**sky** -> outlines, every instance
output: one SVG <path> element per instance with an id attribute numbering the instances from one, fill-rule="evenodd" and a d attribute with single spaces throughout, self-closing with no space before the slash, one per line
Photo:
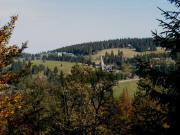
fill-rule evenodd
<path id="1" fill-rule="evenodd" d="M 151 31 L 157 30 L 159 31 L 161 30 L 156 19 L 161 19 L 163 18 L 160 11 L 156 8 L 159 7 L 165 10 L 172 10 L 174 7 L 166 0 L 0 0 L 0 27 L 7 23 L 10 19 L 11 16 L 19 14 L 18 20 L 12 37 L 9 44 L 16 44 L 21 45 L 21 43 L 28 40 L 28 47 L 24 52 L 32 53 L 36 53 L 44 51 L 51 50 L 59 48 L 70 45 L 87 42 L 94 41 L 99 41 L 112 39 L 125 38 L 131 38 L 136 37 L 140 38 L 145 37 L 151 37 L 152 35 Z"/>

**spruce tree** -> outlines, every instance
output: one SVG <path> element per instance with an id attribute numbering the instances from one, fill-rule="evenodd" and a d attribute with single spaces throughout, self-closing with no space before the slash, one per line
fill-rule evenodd
<path id="1" fill-rule="evenodd" d="M 164 130 L 159 130 L 158 131 L 156 127 L 153 132 L 155 134 L 177 134 L 178 129 L 180 122 L 179 114 L 180 114 L 179 108 L 180 98 L 180 83 L 177 81 L 180 80 L 180 46 L 180 12 L 180 1 L 178 0 L 167 0 L 176 6 L 176 10 L 172 11 L 165 11 L 159 8 L 164 16 L 164 20 L 157 20 L 160 22 L 160 26 L 163 28 L 163 32 L 159 33 L 157 32 L 153 32 L 154 40 L 156 44 L 164 48 L 169 51 L 170 51 L 170 56 L 168 56 L 174 58 L 176 68 L 173 70 L 169 72 L 163 72 L 156 69 L 150 66 L 151 62 L 147 60 L 145 61 L 139 60 L 139 62 L 137 66 L 138 68 L 138 72 L 141 78 L 138 85 L 141 90 L 145 90 L 139 96 L 139 97 L 144 96 L 148 97 L 153 101 L 158 101 L 158 105 L 163 106 L 167 106 L 167 108 L 166 113 L 160 115 L 159 117 L 167 118 L 166 119 L 166 120 L 162 126 L 166 129 Z M 152 127 L 151 130 L 153 130 Z"/>

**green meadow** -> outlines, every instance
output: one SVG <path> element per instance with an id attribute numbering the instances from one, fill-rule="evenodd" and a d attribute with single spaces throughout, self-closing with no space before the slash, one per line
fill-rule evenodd
<path id="1" fill-rule="evenodd" d="M 55 68 L 53 67 L 57 67 L 58 69 L 58 71 L 62 71 L 66 74 L 70 73 L 71 69 L 75 64 L 76 66 L 76 63 L 71 62 L 57 61 L 47 60 L 44 62 L 41 60 L 34 60 L 32 61 L 31 61 L 33 65 L 38 65 L 42 64 L 46 67 L 47 67 L 52 70 Z"/>
<path id="2" fill-rule="evenodd" d="M 118 55 L 118 50 L 122 51 L 124 55 L 124 56 L 129 57 L 133 57 L 137 55 L 140 55 L 154 53 L 164 53 L 165 51 L 165 50 L 159 47 L 158 46 L 156 51 L 152 51 L 140 52 L 136 52 L 135 49 L 124 48 L 120 48 L 106 49 L 99 51 L 97 54 L 93 55 L 92 56 L 92 60 L 95 61 L 100 59 L 100 56 L 104 56 L 106 52 L 110 54 L 112 50 L 116 56 L 117 53 Z"/>
<path id="3" fill-rule="evenodd" d="M 123 89 L 127 89 L 130 97 L 133 97 L 135 93 L 137 90 L 137 84 L 138 80 L 127 80 L 123 81 L 119 81 L 118 85 L 114 87 L 114 89 L 113 93 L 115 98 L 119 98 L 122 94 L 123 93 Z"/>

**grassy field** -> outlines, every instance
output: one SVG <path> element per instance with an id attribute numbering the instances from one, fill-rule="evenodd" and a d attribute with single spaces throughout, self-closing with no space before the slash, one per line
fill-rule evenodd
<path id="1" fill-rule="evenodd" d="M 130 97 L 133 97 L 137 89 L 137 82 L 139 81 L 135 80 L 131 80 L 133 81 L 127 81 L 121 82 L 120 81 L 118 85 L 114 87 L 114 96 L 115 98 L 119 98 L 121 95 L 123 91 L 123 89 L 127 88 L 129 93 Z"/>
<path id="2" fill-rule="evenodd" d="M 62 71 L 61 70 L 66 74 L 70 73 L 72 66 L 73 66 L 77 63 L 67 62 L 59 61 L 55 61 L 47 60 L 44 62 L 41 60 L 33 60 L 35 61 L 31 61 L 34 65 L 38 65 L 42 64 L 46 66 L 44 67 L 49 67 L 52 71 L 56 65 L 58 69 L 58 71 Z"/>
<path id="3" fill-rule="evenodd" d="M 106 52 L 111 53 L 112 50 L 114 53 L 115 54 L 119 53 L 118 52 L 118 50 L 123 51 L 124 56 L 131 57 L 138 55 L 146 54 L 153 53 L 161 53 L 165 52 L 165 50 L 159 47 L 158 46 L 157 51 L 152 51 L 140 52 L 136 52 L 135 49 L 121 48 L 106 49 L 98 52 L 97 54 L 93 55 L 92 56 L 92 60 L 95 61 L 100 59 L 100 56 L 104 56 Z"/>

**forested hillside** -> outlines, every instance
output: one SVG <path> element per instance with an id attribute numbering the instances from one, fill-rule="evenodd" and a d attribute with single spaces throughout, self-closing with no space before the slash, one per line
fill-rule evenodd
<path id="1" fill-rule="evenodd" d="M 149 50 L 154 51 L 152 50 L 156 50 L 156 47 L 154 43 L 152 38 L 127 38 L 123 39 L 120 39 L 104 41 L 94 42 L 85 43 L 69 46 L 61 48 L 55 50 L 53 51 L 64 52 L 72 53 L 76 55 L 87 55 L 96 53 L 96 52 L 104 49 L 117 48 L 134 48 L 137 50 L 135 51 L 141 52 Z"/>

